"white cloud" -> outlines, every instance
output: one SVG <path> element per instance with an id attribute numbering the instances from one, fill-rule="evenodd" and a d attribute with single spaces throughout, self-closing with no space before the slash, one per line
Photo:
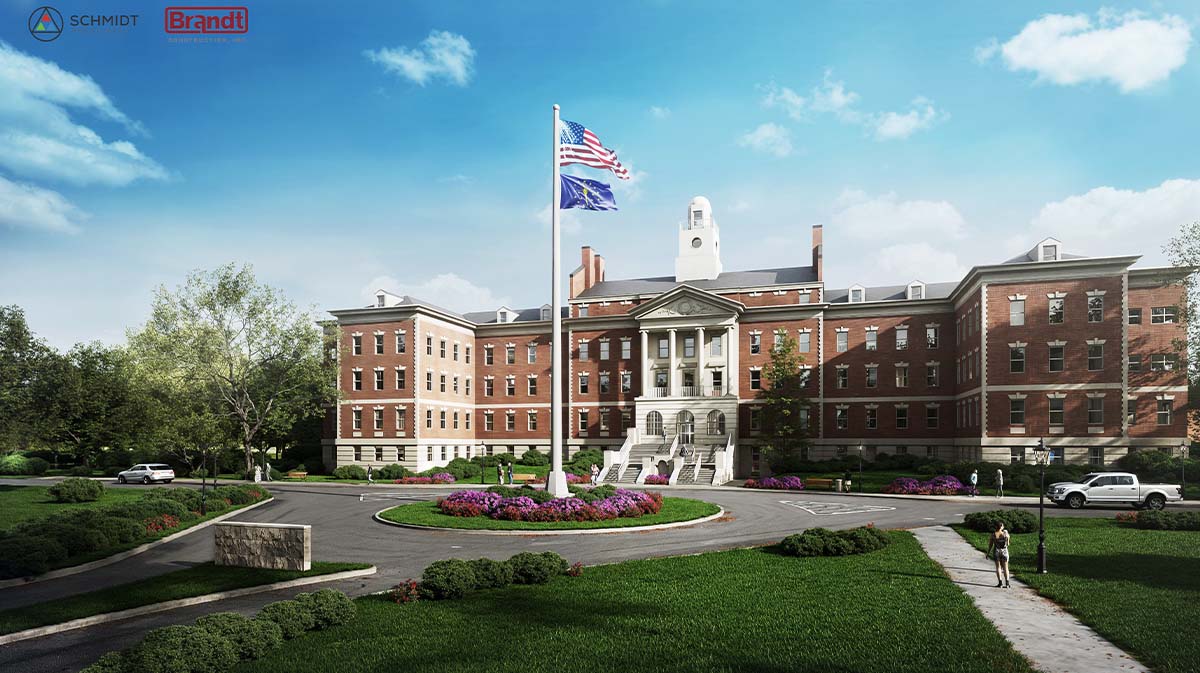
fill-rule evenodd
<path id="1" fill-rule="evenodd" d="M 998 49 L 1007 67 L 1013 71 L 1025 70 L 1035 72 L 1038 80 L 1064 85 L 1073 85 L 1091 81 L 1110 81 L 1124 93 L 1143 89 L 1166 79 L 1185 63 L 1191 42 L 1190 28 L 1183 18 L 1171 14 L 1153 20 L 1138 12 L 1118 13 L 1101 9 L 1095 22 L 1086 14 L 1065 15 L 1049 14 L 1031 22 Z M 976 49 L 976 58 L 989 58 L 998 51 L 993 40 Z"/>
<path id="2" fill-rule="evenodd" d="M 782 158 L 791 154 L 793 150 L 790 130 L 774 123 L 763 123 L 753 130 L 742 135 L 739 141 L 741 146 Z"/>
<path id="3" fill-rule="evenodd" d="M 87 216 L 59 193 L 28 184 L 12 182 L 0 176 L 0 224 L 13 228 L 21 228 L 71 233 L 79 231 L 78 222 Z"/>
<path id="4" fill-rule="evenodd" d="M 954 205 L 946 201 L 912 200 L 902 201 L 892 192 L 873 197 L 860 190 L 847 189 L 843 191 L 834 204 L 834 211 L 830 219 L 831 227 L 860 239 L 877 241 L 910 240 L 915 237 L 934 236 L 949 238 L 959 238 L 965 235 L 965 220 Z"/>
<path id="5" fill-rule="evenodd" d="M 729 209 L 729 212 L 734 213 L 740 213 L 750 211 L 753 205 L 746 199 L 739 199 L 732 204 Z"/>
<path id="6" fill-rule="evenodd" d="M 873 257 L 879 269 L 891 284 L 900 284 L 916 280 L 922 280 L 926 282 L 939 282 L 945 280 L 956 280 L 964 277 L 968 270 L 958 259 L 957 255 L 951 251 L 940 249 L 926 242 L 894 244 L 883 248 Z"/>
<path id="7" fill-rule="evenodd" d="M 372 61 L 383 66 L 386 71 L 395 73 L 421 86 L 433 79 L 440 78 L 458 86 L 466 86 L 473 75 L 473 66 L 476 53 L 464 36 L 449 32 L 435 30 L 416 48 L 399 47 L 365 51 L 364 55 Z"/>
<path id="8" fill-rule="evenodd" d="M 469 185 L 474 183 L 475 181 L 473 177 L 463 174 L 453 174 L 455 175 L 446 176 L 439 179 L 438 181 L 446 184 L 463 185 Z"/>
<path id="9" fill-rule="evenodd" d="M 510 303 L 509 298 L 494 295 L 490 289 L 476 285 L 470 281 L 453 273 L 443 273 L 419 283 L 402 282 L 391 276 L 384 275 L 375 277 L 366 285 L 361 288 L 360 295 L 366 304 L 373 304 L 376 293 L 380 288 L 401 295 L 408 295 L 432 304 L 461 313 L 471 311 L 494 309 Z"/>
<path id="10" fill-rule="evenodd" d="M 766 93 L 762 101 L 763 106 L 769 108 L 781 108 L 792 119 L 799 121 L 805 118 L 806 107 L 808 102 L 805 98 L 789 88 L 779 86 L 772 82 L 764 87 Z"/>
<path id="11" fill-rule="evenodd" d="M 918 130 L 929 128 L 940 119 L 946 116 L 935 108 L 932 102 L 924 98 L 917 98 L 912 103 L 912 108 L 904 113 L 888 112 L 873 116 L 870 122 L 877 140 L 883 140 L 906 139 Z"/>
<path id="12" fill-rule="evenodd" d="M 582 231 L 582 223 L 576 213 L 575 209 L 559 210 L 559 217 L 560 233 L 568 235 L 579 235 Z M 551 205 L 548 203 L 534 214 L 535 219 L 541 224 L 544 230 L 549 231 L 551 224 Z"/>
<path id="13" fill-rule="evenodd" d="M 858 113 L 853 109 L 860 97 L 857 93 L 847 90 L 843 82 L 839 80 L 834 80 L 832 70 L 826 70 L 821 85 L 813 88 L 811 105 L 814 110 L 821 112 L 831 112 L 848 122 L 854 122 L 858 120 Z"/>
<path id="14" fill-rule="evenodd" d="M 649 109 L 650 114 L 657 119 L 665 119 L 671 116 L 671 111 L 669 107 L 651 106 Z"/>
<path id="15" fill-rule="evenodd" d="M 1181 225 L 1200 219 L 1200 180 L 1170 179 L 1157 186 L 1141 191 L 1103 186 L 1055 202 L 1047 203 L 1030 222 L 1031 238 L 1036 241 L 1051 235 L 1062 240 L 1068 252 L 1077 250 L 1085 254 L 1116 254 L 1141 253 L 1152 259 L 1158 258 L 1157 253 L 1170 237 L 1177 233 Z"/>
<path id="16" fill-rule="evenodd" d="M 140 179 L 167 179 L 167 171 L 158 163 L 141 153 L 133 143 L 123 140 L 106 142 L 96 131 L 71 121 L 68 108 L 80 109 L 121 125 L 134 134 L 144 134 L 142 126 L 119 110 L 90 77 L 64 71 L 57 64 L 23 53 L 0 40 L 0 89 L 6 93 L 0 97 L 0 165 L 23 177 L 61 180 L 79 185 L 96 184 L 121 186 Z"/>
<path id="17" fill-rule="evenodd" d="M 973 55 L 974 61 L 978 64 L 983 64 L 987 62 L 999 52 L 1000 46 L 998 42 L 995 38 L 990 38 L 974 48 Z"/>

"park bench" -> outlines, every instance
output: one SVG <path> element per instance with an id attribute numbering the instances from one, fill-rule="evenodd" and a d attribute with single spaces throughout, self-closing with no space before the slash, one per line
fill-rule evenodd
<path id="1" fill-rule="evenodd" d="M 299 479 L 303 479 L 307 477 L 307 472 L 303 471 L 290 471 L 285 474 L 287 478 Z"/>
<path id="2" fill-rule="evenodd" d="M 812 489 L 818 487 L 824 487 L 829 490 L 833 490 L 834 486 L 834 479 L 811 478 L 805 480 L 805 487 L 808 489 Z"/>
<path id="3" fill-rule="evenodd" d="M 514 473 L 512 477 L 513 483 L 535 483 L 541 481 L 536 474 L 522 473 Z"/>

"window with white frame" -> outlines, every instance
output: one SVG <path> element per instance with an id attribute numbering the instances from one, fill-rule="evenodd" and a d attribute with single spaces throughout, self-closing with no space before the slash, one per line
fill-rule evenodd
<path id="1" fill-rule="evenodd" d="M 848 408 L 838 407 L 835 411 L 836 428 L 840 430 L 848 429 Z"/>
<path id="2" fill-rule="evenodd" d="M 1103 343 L 1089 343 L 1087 347 L 1087 365 L 1089 371 L 1099 371 L 1103 369 L 1104 349 Z"/>
<path id="3" fill-rule="evenodd" d="M 582 436 L 588 434 L 589 428 L 589 410 L 583 409 L 578 411 L 578 434 Z"/>
<path id="4" fill-rule="evenodd" d="M 439 411 L 439 417 L 440 429 L 447 429 L 447 414 L 445 409 Z"/>
<path id="5" fill-rule="evenodd" d="M 452 361 L 459 361 L 460 349 L 460 343 L 454 342 L 452 349 Z"/>
<path id="6" fill-rule="evenodd" d="M 361 409 L 352 409 L 352 430 L 362 430 L 362 413 Z"/>
<path id="7" fill-rule="evenodd" d="M 908 288 L 910 300 L 920 300 L 925 298 L 925 286 L 920 283 L 913 283 Z"/>
<path id="8" fill-rule="evenodd" d="M 798 352 L 805 353 L 809 352 L 811 348 L 811 332 L 803 331 L 798 334 Z"/>
<path id="9" fill-rule="evenodd" d="M 627 338 L 621 338 L 621 359 L 631 359 L 631 339 Z"/>
<path id="10" fill-rule="evenodd" d="M 928 387 L 935 387 L 939 386 L 940 372 L 939 373 L 940 368 L 939 364 L 935 362 L 927 363 L 926 370 L 926 383 Z"/>
<path id="11" fill-rule="evenodd" d="M 907 429 L 909 424 L 908 406 L 895 406 L 895 425 L 896 429 Z"/>
<path id="12" fill-rule="evenodd" d="M 779 351 L 782 347 L 784 342 L 785 332 L 782 330 L 775 330 L 773 334 L 773 352 Z"/>
<path id="13" fill-rule="evenodd" d="M 932 429 L 937 428 L 939 424 L 939 411 L 940 409 L 938 405 L 926 405 L 926 427 Z"/>
<path id="14" fill-rule="evenodd" d="M 756 333 L 750 333 L 750 354 L 757 354 L 761 352 L 761 335 Z"/>
<path id="15" fill-rule="evenodd" d="M 751 369 L 749 372 L 749 383 L 750 389 L 757 390 L 761 389 L 761 371 L 757 369 Z"/>
<path id="16" fill-rule="evenodd" d="M 589 306 L 585 304 L 578 305 L 578 317 L 588 317 L 589 313 Z"/>
<path id="17" fill-rule="evenodd" d="M 1164 426 L 1172 424 L 1173 399 L 1164 398 L 1156 400 L 1156 421 L 1157 425 Z"/>
<path id="18" fill-rule="evenodd" d="M 489 366 L 494 364 L 494 344 L 487 344 L 484 346 L 485 352 L 485 359 L 484 364 Z"/>
<path id="19" fill-rule="evenodd" d="M 466 364 L 471 364 L 471 352 L 472 348 L 468 345 L 469 346 L 465 346 L 465 350 L 464 355 Z"/>
<path id="20" fill-rule="evenodd" d="M 762 417 L 761 409 L 757 408 L 752 408 L 749 412 L 749 423 L 751 432 L 757 432 L 761 431 Z"/>
<path id="21" fill-rule="evenodd" d="M 426 335 L 425 346 L 426 344 L 426 356 L 433 356 L 433 339 L 432 335 Z"/>
<path id="22" fill-rule="evenodd" d="M 895 375 L 896 387 L 902 387 L 900 388 L 908 387 L 909 383 L 909 367 L 906 365 L 897 365 L 896 368 L 896 377 Z"/>
<path id="23" fill-rule="evenodd" d="M 609 339 L 602 339 L 599 343 L 599 356 L 600 360 L 608 360 L 610 356 Z"/>
<path id="24" fill-rule="evenodd" d="M 405 354 L 407 345 L 406 342 L 406 334 L 403 332 L 395 332 L 395 348 L 397 354 Z"/>
<path id="25" fill-rule="evenodd" d="M 352 355 L 358 356 L 362 354 L 362 336 L 357 334 L 352 336 Z"/>
<path id="26" fill-rule="evenodd" d="M 406 430 L 406 408 L 402 407 L 395 407 L 395 431 L 402 433 Z"/>
<path id="27" fill-rule="evenodd" d="M 425 414 L 425 418 L 426 424 L 427 429 L 432 429 L 433 425 L 433 413 L 431 409 L 427 409 Z"/>
<path id="28" fill-rule="evenodd" d="M 668 358 L 670 353 L 669 344 L 669 339 L 666 337 L 660 337 L 658 340 L 658 359 L 664 359 Z"/>
<path id="29" fill-rule="evenodd" d="M 490 411 L 484 411 L 484 430 L 489 432 L 494 431 L 494 412 Z"/>
<path id="30" fill-rule="evenodd" d="M 590 374 L 585 372 L 586 373 L 580 373 L 578 379 L 579 380 L 578 389 L 579 394 L 587 394 L 589 391 L 589 386 Z"/>
<path id="31" fill-rule="evenodd" d="M 452 415 L 452 428 L 456 430 L 459 429 L 459 411 L 454 411 Z"/>
<path id="32" fill-rule="evenodd" d="M 509 344 L 506 347 L 506 364 L 510 365 L 515 364 L 515 345 Z"/>
<path id="33" fill-rule="evenodd" d="M 865 346 L 866 350 L 871 351 L 877 350 L 877 330 L 868 328 L 865 333 Z"/>
<path id="34" fill-rule="evenodd" d="M 621 370 L 621 393 L 630 393 L 632 390 L 632 372 L 628 370 Z"/>
<path id="35" fill-rule="evenodd" d="M 1168 324 L 1176 322 L 1176 310 L 1174 306 L 1166 307 L 1151 307 L 1151 324 Z"/>
<path id="36" fill-rule="evenodd" d="M 1103 321 L 1104 302 L 1104 298 L 1102 294 L 1089 294 L 1087 301 L 1088 312 L 1087 313 L 1087 321 L 1090 323 L 1099 323 Z"/>
<path id="37" fill-rule="evenodd" d="M 837 352 L 846 352 L 848 349 L 848 332 L 843 330 L 836 333 L 836 348 Z"/>
<path id="38" fill-rule="evenodd" d="M 537 396 L 537 376 L 528 376 L 527 379 L 527 394 L 530 396 Z"/>
<path id="39" fill-rule="evenodd" d="M 356 391 L 362 390 L 362 374 L 361 370 L 355 370 L 352 374 L 352 389 Z"/>
<path id="40" fill-rule="evenodd" d="M 1063 372 L 1065 368 L 1065 345 L 1060 345 L 1052 344 L 1049 347 L 1048 371 L 1054 373 Z"/>
<path id="41" fill-rule="evenodd" d="M 1019 426 L 1025 424 L 1025 400 L 1023 397 L 1010 400 L 1010 425 Z"/>
<path id="42" fill-rule="evenodd" d="M 1104 447 L 1089 447 L 1089 465 L 1097 467 L 1102 467 L 1105 465 L 1104 452 Z"/>
<path id="43" fill-rule="evenodd" d="M 440 342 L 440 350 L 439 348 L 440 358 L 445 359 L 447 356 L 447 339 L 440 339 L 439 344 Z"/>
<path id="44" fill-rule="evenodd" d="M 452 391 L 455 395 L 459 393 L 459 383 L 460 377 L 456 375 L 452 377 Z"/>
<path id="45" fill-rule="evenodd" d="M 1026 362 L 1026 350 L 1025 346 L 1016 346 L 1010 345 L 1009 351 L 1010 353 L 1010 373 L 1024 373 Z"/>
<path id="46" fill-rule="evenodd" d="M 838 367 L 836 371 L 836 387 L 839 389 L 844 389 L 848 388 L 848 367 Z"/>
<path id="47" fill-rule="evenodd" d="M 849 303 L 860 303 L 864 301 L 865 295 L 864 288 L 856 287 L 849 290 Z"/>
<path id="48" fill-rule="evenodd" d="M 1103 405 L 1104 397 L 1089 397 L 1087 405 L 1087 416 L 1088 424 L 1094 426 L 1103 424 L 1104 409 Z"/>
<path id="49" fill-rule="evenodd" d="M 527 364 L 533 364 L 537 362 L 537 345 L 532 343 L 527 345 Z"/>
<path id="50" fill-rule="evenodd" d="M 1140 325 L 1142 321 L 1142 308 L 1129 308 L 1127 311 L 1127 324 L 1132 325 Z"/>
<path id="51" fill-rule="evenodd" d="M 655 387 L 664 389 L 669 385 L 668 372 L 662 369 L 658 369 L 654 371 Z"/>
<path id="52" fill-rule="evenodd" d="M 866 365 L 866 387 L 871 388 L 877 387 L 878 383 L 878 365 Z"/>
<path id="53" fill-rule="evenodd" d="M 1057 395 L 1048 398 L 1049 418 L 1049 424 L 1052 426 L 1063 426 L 1065 423 L 1065 397 Z"/>
<path id="54" fill-rule="evenodd" d="M 877 407 L 869 406 L 865 409 L 865 425 L 866 429 L 871 430 L 877 429 L 878 425 Z"/>
<path id="55" fill-rule="evenodd" d="M 384 355 L 384 336 L 382 333 L 374 334 L 374 351 L 376 355 Z"/>
<path id="56" fill-rule="evenodd" d="M 608 372 L 600 372 L 598 375 L 599 392 L 602 394 L 607 394 L 610 390 L 610 376 Z"/>
<path id="57" fill-rule="evenodd" d="M 471 397 L 471 378 L 469 375 L 466 380 L 463 382 L 466 388 L 463 392 L 467 397 Z"/>
<path id="58" fill-rule="evenodd" d="M 1018 299 L 1010 299 L 1010 309 L 1009 313 L 1011 326 L 1023 326 L 1025 323 L 1025 298 Z"/>
<path id="59" fill-rule="evenodd" d="M 1131 373 L 1138 373 L 1142 371 L 1142 356 L 1139 354 L 1130 354 L 1128 357 L 1128 371 Z"/>
<path id="60" fill-rule="evenodd" d="M 906 350 L 908 345 L 908 328 L 904 326 L 900 326 L 895 329 L 896 346 L 896 350 Z"/>
<path id="61" fill-rule="evenodd" d="M 527 412 L 527 430 L 532 431 L 536 431 L 538 428 L 538 420 L 537 413 L 534 409 Z"/>
<path id="62" fill-rule="evenodd" d="M 489 397 L 494 396 L 494 380 L 489 377 L 484 379 L 484 396 Z"/>
<path id="63" fill-rule="evenodd" d="M 465 423 L 464 427 L 467 431 L 471 429 L 471 412 L 465 412 L 464 417 L 464 423 Z"/>
<path id="64" fill-rule="evenodd" d="M 374 389 L 380 391 L 384 389 L 384 371 L 381 367 L 374 370 Z"/>
<path id="65" fill-rule="evenodd" d="M 1132 427 L 1136 422 L 1137 406 L 1137 402 L 1136 398 L 1127 398 L 1126 403 L 1126 421 L 1128 426 Z"/>
<path id="66" fill-rule="evenodd" d="M 506 396 L 515 396 L 515 375 L 508 375 L 505 380 L 506 382 Z"/>
<path id="67" fill-rule="evenodd" d="M 1155 372 L 1161 372 L 1172 371 L 1176 369 L 1177 357 L 1173 354 L 1150 354 L 1150 371 Z"/>
<path id="68" fill-rule="evenodd" d="M 1049 298 L 1048 307 L 1048 320 L 1049 324 L 1062 324 L 1065 320 L 1065 297 L 1060 294 Z"/>
<path id="69" fill-rule="evenodd" d="M 445 394 L 447 387 L 447 375 L 442 373 L 439 377 L 439 391 Z"/>
<path id="70" fill-rule="evenodd" d="M 505 417 L 506 431 L 511 432 L 515 430 L 515 411 L 506 411 Z"/>
<path id="71" fill-rule="evenodd" d="M 685 336 L 683 342 L 683 358 L 694 358 L 696 355 L 696 347 L 695 338 L 692 336 Z"/>
<path id="72" fill-rule="evenodd" d="M 939 344 L 939 333 L 940 329 L 938 325 L 926 325 L 926 345 L 928 349 L 936 349 Z"/>
<path id="73" fill-rule="evenodd" d="M 723 350 L 723 335 L 718 334 L 711 337 L 709 348 L 709 352 L 711 356 L 718 357 L 722 355 Z"/>

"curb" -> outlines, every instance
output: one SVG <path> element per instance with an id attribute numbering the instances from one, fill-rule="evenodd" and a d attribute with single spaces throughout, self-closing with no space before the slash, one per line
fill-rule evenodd
<path id="1" fill-rule="evenodd" d="M 394 508 L 394 505 L 374 513 L 373 519 L 383 524 L 410 529 L 427 531 L 482 535 L 519 536 L 544 536 L 619 533 L 628 533 L 675 528 L 702 524 L 719 518 L 727 514 L 723 507 L 717 513 L 697 519 L 660 524 L 614 528 L 604 528 L 568 530 L 491 530 L 448 528 L 399 523 L 383 519 L 380 515 L 384 512 Z"/>
<path id="2" fill-rule="evenodd" d="M 234 510 L 165 537 L 95 561 L 50 571 L 44 574 L 27 578 L 17 578 L 0 581 L 0 589 L 27 585 L 77 574 L 116 563 L 149 550 L 159 545 L 166 543 L 261 506 L 274 501 L 274 495 L 262 501 Z"/>
<path id="3" fill-rule="evenodd" d="M 334 581 L 375 574 L 377 570 L 376 565 L 368 568 L 301 578 L 269 584 L 202 595 L 158 603 L 120 611 L 100 614 L 51 625 L 0 635 L 0 646 L 20 641 L 92 626 L 214 601 L 312 584 Z"/>

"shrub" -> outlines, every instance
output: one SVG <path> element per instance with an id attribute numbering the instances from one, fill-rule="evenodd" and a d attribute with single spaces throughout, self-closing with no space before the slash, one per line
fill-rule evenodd
<path id="1" fill-rule="evenodd" d="M 670 475 L 665 475 L 655 474 L 647 476 L 644 483 L 647 485 L 668 485 L 670 480 Z"/>
<path id="2" fill-rule="evenodd" d="M 268 620 L 253 620 L 234 612 L 222 612 L 202 616 L 195 622 L 195 626 L 227 639 L 233 646 L 238 658 L 245 660 L 259 659 L 283 642 L 282 631 L 276 623 Z"/>
<path id="3" fill-rule="evenodd" d="M 258 501 L 264 497 L 265 491 L 259 487 L 249 484 L 242 484 L 240 485 L 233 485 L 223 486 L 213 489 L 212 496 L 218 499 L 228 500 L 234 505 L 241 506 L 251 504 Z"/>
<path id="4" fill-rule="evenodd" d="M 89 477 L 92 475 L 92 471 L 91 467 L 85 464 L 72 466 L 68 472 L 71 476 L 82 477 Z"/>
<path id="5" fill-rule="evenodd" d="M 308 609 L 315 618 L 315 629 L 323 629 L 349 622 L 356 616 L 356 607 L 350 598 L 342 592 L 327 588 L 309 593 L 302 593 L 296 596 L 295 600 Z"/>
<path id="6" fill-rule="evenodd" d="M 973 494 L 977 492 L 974 488 L 964 485 L 958 478 L 948 475 L 940 475 L 923 482 L 913 478 L 904 477 L 898 478 L 883 489 L 883 493 L 913 495 L 940 495 Z"/>
<path id="7" fill-rule="evenodd" d="M 408 580 L 396 585 L 386 593 L 388 599 L 396 603 L 401 604 L 418 601 L 420 594 L 419 584 L 415 579 L 409 578 Z"/>
<path id="8" fill-rule="evenodd" d="M 106 536 L 110 542 L 117 544 L 123 544 L 132 542 L 141 538 L 145 532 L 144 526 L 131 518 L 106 516 L 98 520 L 95 524 L 96 528 Z"/>
<path id="9" fill-rule="evenodd" d="M 455 458 L 448 463 L 444 468 L 438 468 L 438 471 L 447 473 L 453 475 L 456 480 L 462 480 L 477 479 L 481 474 L 482 470 L 480 466 L 464 458 Z"/>
<path id="10" fill-rule="evenodd" d="M 1141 529 L 1179 531 L 1200 531 L 1200 512 L 1194 511 L 1179 511 L 1171 512 L 1163 511 L 1148 510 L 1144 511 L 1133 512 L 1123 515 L 1118 515 L 1117 520 L 1125 524 Z"/>
<path id="11" fill-rule="evenodd" d="M 32 475 L 39 476 L 45 473 L 49 467 L 49 463 L 43 459 L 36 457 L 27 457 L 23 455 L 16 453 L 0 456 L 0 475 Z"/>
<path id="12" fill-rule="evenodd" d="M 393 464 L 380 468 L 377 472 L 379 479 L 384 480 L 390 480 L 399 479 L 410 476 L 412 473 L 406 468 L 398 464 Z"/>
<path id="13" fill-rule="evenodd" d="M 170 498 L 150 496 L 149 495 L 138 500 L 116 504 L 105 508 L 104 513 L 108 515 L 134 519 L 140 521 L 148 518 L 166 514 L 181 519 L 186 518 L 190 510 L 182 504 Z M 210 494 L 209 500 L 210 510 L 214 499 Z"/>
<path id="14" fill-rule="evenodd" d="M 588 469 L 593 464 L 603 467 L 604 463 L 603 451 L 599 449 L 590 448 L 579 451 L 572 457 L 570 463 Z"/>
<path id="15" fill-rule="evenodd" d="M 565 573 L 568 568 L 567 561 L 554 552 L 547 552 L 540 554 L 529 552 L 522 552 L 512 557 L 506 562 L 512 570 L 514 583 L 528 585 L 548 583 L 554 576 Z"/>
<path id="16" fill-rule="evenodd" d="M 23 535 L 12 535 L 0 539 L 0 578 L 12 578 L 40 574 L 49 570 L 50 566 L 67 558 L 68 553 L 64 545 L 52 538 Z"/>
<path id="17" fill-rule="evenodd" d="M 255 618 L 273 622 L 280 627 L 282 637 L 286 640 L 293 639 L 314 628 L 316 621 L 315 617 L 307 607 L 294 600 L 283 600 L 268 604 L 262 608 Z"/>
<path id="18" fill-rule="evenodd" d="M 43 523 L 40 527 L 39 536 L 54 539 L 66 549 L 68 557 L 95 552 L 110 546 L 110 542 L 103 532 L 95 529 L 77 525 L 53 523 Z"/>
<path id="19" fill-rule="evenodd" d="M 127 656 L 127 664 L 130 670 L 139 673 L 224 673 L 239 661 L 233 644 L 227 639 L 206 629 L 194 626 L 174 625 L 155 629 L 149 632 L 139 645 L 132 649 Z"/>
<path id="20" fill-rule="evenodd" d="M 97 661 L 80 671 L 80 673 L 126 673 L 129 671 L 126 659 L 126 653 L 122 651 L 115 651 L 106 653 L 100 657 Z"/>
<path id="21" fill-rule="evenodd" d="M 181 521 L 176 517 L 165 514 L 147 518 L 142 521 L 145 528 L 145 534 L 149 536 L 155 536 L 166 531 L 179 527 Z"/>
<path id="22" fill-rule="evenodd" d="M 99 499 L 103 494 L 104 486 L 101 482 L 77 477 L 70 477 L 50 487 L 48 491 L 56 502 L 65 503 L 93 502 Z"/>
<path id="23" fill-rule="evenodd" d="M 1037 529 L 1037 521 L 1033 513 L 1022 510 L 1005 509 L 989 511 L 968 513 L 964 518 L 964 523 L 968 528 L 980 532 L 990 533 L 995 531 L 998 522 L 1003 522 L 1007 530 L 1012 534 L 1017 534 L 1033 532 Z"/>
<path id="24" fill-rule="evenodd" d="M 343 465 L 334 469 L 332 476 L 336 479 L 366 480 L 366 472 L 363 467 L 356 465 Z"/>
<path id="25" fill-rule="evenodd" d="M 310 475 L 318 475 L 325 474 L 325 467 L 322 459 L 318 457 L 314 457 L 303 460 L 303 468 L 306 473 Z"/>
<path id="26" fill-rule="evenodd" d="M 871 526 L 842 531 L 833 531 L 822 528 L 812 528 L 801 533 L 788 536 L 780 544 L 781 551 L 788 555 L 800 557 L 836 556 L 866 553 L 881 549 L 891 542 L 886 533 Z"/>
<path id="27" fill-rule="evenodd" d="M 481 589 L 501 588 L 507 586 L 513 582 L 513 570 L 509 564 L 486 558 L 480 558 L 468 562 L 474 574 L 476 588 Z"/>
<path id="28" fill-rule="evenodd" d="M 420 584 L 420 592 L 422 597 L 436 600 L 460 598 L 476 587 L 476 579 L 471 566 L 468 562 L 458 559 L 447 559 L 436 561 L 425 568 Z"/>
<path id="29" fill-rule="evenodd" d="M 550 461 L 549 455 L 539 452 L 535 449 L 528 449 L 517 461 L 519 464 L 529 466 L 541 466 L 548 465 Z"/>
<path id="30" fill-rule="evenodd" d="M 517 462 L 516 456 L 510 452 L 506 452 L 485 457 L 484 462 L 485 467 L 494 467 L 498 464 L 511 464 Z"/>
<path id="31" fill-rule="evenodd" d="M 780 490 L 804 490 L 804 484 L 801 478 L 796 476 L 785 476 L 781 477 L 767 477 L 759 480 L 751 479 L 747 479 L 743 485 L 746 488 Z"/>

